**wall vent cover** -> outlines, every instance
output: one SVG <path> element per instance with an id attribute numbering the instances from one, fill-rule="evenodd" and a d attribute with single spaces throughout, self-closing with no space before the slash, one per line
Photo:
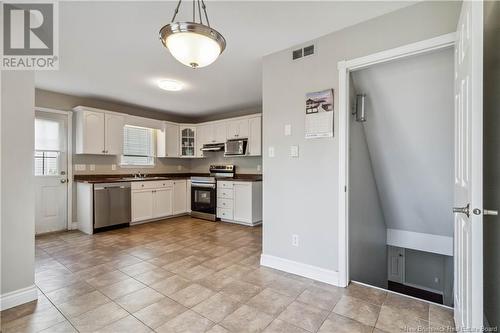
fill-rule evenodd
<path id="1" fill-rule="evenodd" d="M 309 56 L 314 55 L 315 51 L 315 45 L 310 45 L 303 48 L 297 49 L 292 51 L 292 59 L 295 60 L 305 57 Z"/>
<path id="2" fill-rule="evenodd" d="M 303 54 L 303 50 L 301 49 L 297 49 L 292 52 L 292 59 L 295 60 L 301 58 Z"/>
<path id="3" fill-rule="evenodd" d="M 309 45 L 311 46 L 304 47 L 303 50 L 304 57 L 306 56 L 313 55 L 314 53 L 314 45 Z"/>

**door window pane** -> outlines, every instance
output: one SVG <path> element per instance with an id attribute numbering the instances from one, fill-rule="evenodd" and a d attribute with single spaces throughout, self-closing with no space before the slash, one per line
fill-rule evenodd
<path id="1" fill-rule="evenodd" d="M 60 142 L 60 122 L 55 120 L 40 118 L 35 118 L 35 150 L 42 151 L 61 151 Z"/>
<path id="2" fill-rule="evenodd" d="M 34 172 L 35 176 L 54 176 L 59 175 L 60 171 L 59 170 L 59 164 L 60 166 L 59 159 L 60 153 L 51 151 L 35 151 L 34 162 L 35 169 Z"/>

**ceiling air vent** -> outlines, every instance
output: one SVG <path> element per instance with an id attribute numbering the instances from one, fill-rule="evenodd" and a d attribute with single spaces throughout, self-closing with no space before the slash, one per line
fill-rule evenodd
<path id="1" fill-rule="evenodd" d="M 295 60 L 301 58 L 303 55 L 303 51 L 302 49 L 298 49 L 293 51 L 292 56 L 293 60 Z"/>
<path id="2" fill-rule="evenodd" d="M 295 60 L 300 59 L 300 58 L 309 56 L 314 54 L 315 50 L 315 46 L 314 45 L 310 45 L 303 48 L 297 49 L 292 51 L 292 59 Z"/>
<path id="3" fill-rule="evenodd" d="M 313 55 L 314 53 L 314 45 L 311 45 L 303 48 L 303 53 L 304 57 L 306 56 Z"/>

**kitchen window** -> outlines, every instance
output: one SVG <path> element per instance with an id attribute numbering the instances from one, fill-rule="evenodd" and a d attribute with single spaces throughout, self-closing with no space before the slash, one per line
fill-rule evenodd
<path id="1" fill-rule="evenodd" d="M 155 164 L 154 154 L 155 130 L 150 128 L 125 125 L 123 135 L 124 135 L 123 154 L 121 160 L 121 166 L 153 167 Z"/>

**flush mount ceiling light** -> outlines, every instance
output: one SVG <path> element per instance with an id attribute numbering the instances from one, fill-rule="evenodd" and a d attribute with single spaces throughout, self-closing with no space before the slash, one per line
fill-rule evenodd
<path id="1" fill-rule="evenodd" d="M 181 82 L 175 80 L 169 79 L 162 79 L 164 80 L 159 80 L 158 83 L 159 88 L 160 88 L 167 91 L 181 91 L 184 86 L 185 85 Z"/>
<path id="2" fill-rule="evenodd" d="M 174 22 L 176 16 L 179 10 L 182 0 L 179 0 L 170 24 L 163 26 L 160 31 L 160 38 L 164 46 L 169 50 L 173 57 L 183 64 L 192 68 L 198 68 L 207 66 L 214 62 L 224 50 L 226 46 L 226 42 L 223 36 L 217 31 L 210 27 L 210 23 L 208 17 L 204 0 L 193 0 L 192 5 L 192 22 Z M 205 25 L 203 21 L 202 8 L 206 23 Z M 200 22 L 195 22 L 197 14 Z"/>

